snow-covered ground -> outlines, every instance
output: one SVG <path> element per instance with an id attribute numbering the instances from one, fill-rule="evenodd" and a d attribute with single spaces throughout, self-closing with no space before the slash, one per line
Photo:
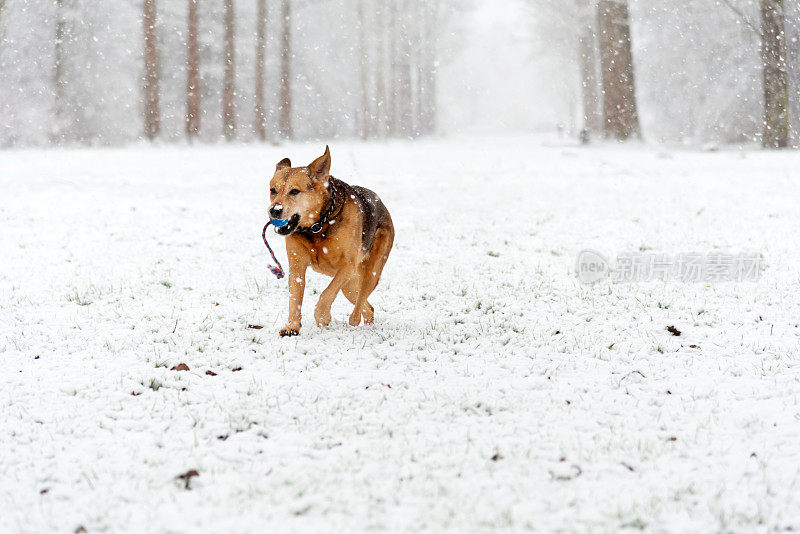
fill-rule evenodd
<path id="1" fill-rule="evenodd" d="M 287 285 L 271 276 L 260 234 L 265 218 L 267 182 L 277 161 L 287 155 L 298 165 L 320 154 L 325 144 L 0 152 L 0 532 L 132 531 L 137 532 L 488 531 L 505 528 L 556 531 L 750 532 L 800 529 L 800 210 L 800 153 L 729 150 L 701 152 L 664 148 L 556 145 L 521 137 L 382 144 L 332 143 L 333 175 L 377 190 L 392 214 L 398 235 L 381 283 L 370 299 L 377 309 L 374 326 L 347 326 L 351 306 L 341 295 L 334 305 L 334 323 L 323 330 L 313 324 L 313 305 L 329 279 L 309 274 L 301 337 L 279 338 L 287 310 Z M 707 283 L 658 282 L 580 284 L 574 273 L 575 254 L 586 247 L 612 256 L 625 251 L 683 252 L 760 251 L 767 266 L 760 281 Z M 282 239 L 270 233 L 279 258 L 286 259 Z M 196 469 L 188 484 L 177 476 Z M 189 371 L 170 370 L 183 362 Z"/>

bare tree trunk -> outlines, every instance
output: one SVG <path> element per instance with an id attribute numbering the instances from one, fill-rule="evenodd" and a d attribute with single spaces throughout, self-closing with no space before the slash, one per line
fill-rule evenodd
<path id="1" fill-rule="evenodd" d="M 581 67 L 581 81 L 583 109 L 583 126 L 587 136 L 598 131 L 600 127 L 600 118 L 598 92 L 596 70 L 595 37 L 594 29 L 592 23 L 587 23 L 582 29 L 579 38 L 579 52 Z"/>
<path id="2" fill-rule="evenodd" d="M 439 0 L 423 3 L 424 14 L 422 18 L 424 41 L 421 59 L 423 65 L 420 76 L 420 83 L 422 87 L 421 100 L 422 117 L 421 124 L 421 133 L 430 134 L 435 132 L 437 107 L 436 95 L 437 59 L 437 29 Z"/>
<path id="3" fill-rule="evenodd" d="M 3 11 L 4 11 L 6 0 L 0 0 L 0 22 L 2 22 Z M 0 26 L 0 42 L 2 42 L 4 38 L 2 26 Z"/>
<path id="4" fill-rule="evenodd" d="M 189 0 L 188 17 L 187 48 L 187 99 L 186 122 L 186 134 L 191 139 L 197 136 L 200 130 L 200 102 L 199 69 L 198 28 L 197 0 Z"/>
<path id="5" fill-rule="evenodd" d="M 226 139 L 230 141 L 235 137 L 236 131 L 235 88 L 235 29 L 234 0 L 224 0 L 224 72 L 222 101 L 223 107 L 223 132 Z"/>
<path id="6" fill-rule="evenodd" d="M 265 77 L 266 43 L 267 5 L 266 0 L 258 0 L 257 28 L 255 96 L 256 103 L 255 108 L 255 127 L 258 138 L 262 141 L 266 141 L 266 121 L 265 98 Z"/>
<path id="7" fill-rule="evenodd" d="M 144 83 L 144 110 L 145 136 L 151 140 L 158 136 L 160 129 L 159 84 L 159 70 L 157 46 L 155 26 L 156 26 L 156 0 L 143 0 L 144 47 L 145 70 Z"/>
<path id="8" fill-rule="evenodd" d="M 363 0 L 358 0 L 357 6 L 358 26 L 358 34 L 360 53 L 360 75 L 361 97 L 361 121 L 360 134 L 363 141 L 369 138 L 369 117 L 370 113 L 369 106 L 369 100 L 367 80 L 368 59 L 365 34 L 366 29 L 365 27 L 366 23 L 364 13 Z"/>
<path id="9" fill-rule="evenodd" d="M 55 141 L 60 142 L 64 141 L 65 133 L 64 128 L 65 114 L 66 84 L 64 66 L 64 41 L 66 37 L 66 23 L 64 15 L 64 11 L 63 0 L 56 0 L 56 22 L 55 45 L 54 53 L 55 57 L 54 64 L 54 92 L 56 123 L 53 134 Z"/>
<path id="10" fill-rule="evenodd" d="M 640 135 L 640 131 L 636 101 L 627 0 L 601 0 L 598 4 L 598 12 L 600 36 L 601 65 L 603 93 L 604 131 L 606 137 L 612 137 L 621 140 Z"/>
<path id="11" fill-rule="evenodd" d="M 411 54 L 408 27 L 408 0 L 404 0 L 402 5 L 401 12 L 404 18 L 400 25 L 398 49 L 398 93 L 399 133 L 403 136 L 410 136 L 412 133 L 412 127 L 411 123 L 413 118 L 412 109 L 413 102 L 412 101 L 411 60 Z"/>
<path id="12" fill-rule="evenodd" d="M 784 19 L 786 27 L 787 65 L 789 84 L 789 95 L 790 145 L 794 148 L 800 148 L 800 4 L 789 4 L 784 6 Z"/>
<path id="13" fill-rule="evenodd" d="M 424 129 L 425 133 L 432 134 L 436 132 L 438 107 L 437 98 L 437 71 L 435 55 L 426 70 L 427 78 L 425 89 L 426 95 L 426 105 Z M 434 49 L 433 54 L 436 53 Z M 431 46 L 435 46 L 433 43 Z"/>
<path id="14" fill-rule="evenodd" d="M 789 134 L 789 110 L 788 71 L 786 61 L 787 54 L 785 33 L 784 14 L 784 0 L 760 0 L 761 20 L 761 52 L 763 67 L 764 110 L 764 130 L 762 144 L 764 148 L 781 148 L 788 146 Z"/>
<path id="15" fill-rule="evenodd" d="M 282 0 L 282 21 L 280 75 L 280 110 L 279 127 L 281 136 L 286 139 L 293 138 L 292 119 L 291 63 L 292 48 L 291 37 L 291 0 Z"/>
<path id="16" fill-rule="evenodd" d="M 389 47 L 389 77 L 387 101 L 387 131 L 389 136 L 395 136 L 398 132 L 398 62 L 397 29 L 396 19 L 398 15 L 397 4 L 397 0 L 388 0 L 388 13 L 389 23 L 387 32 Z"/>
<path id="17" fill-rule="evenodd" d="M 417 0 L 415 8 L 416 32 L 417 45 L 414 48 L 415 69 L 416 81 L 414 95 L 415 106 L 414 111 L 413 130 L 416 137 L 423 133 L 425 118 L 425 50 L 428 45 L 426 37 L 427 6 L 425 2 L 421 2 Z"/>
<path id="18" fill-rule="evenodd" d="M 385 66 L 385 54 L 384 49 L 385 37 L 385 10 L 379 3 L 376 14 L 377 18 L 377 52 L 376 81 L 376 107 L 375 128 L 379 136 L 385 138 L 388 134 L 387 106 L 386 97 Z"/>

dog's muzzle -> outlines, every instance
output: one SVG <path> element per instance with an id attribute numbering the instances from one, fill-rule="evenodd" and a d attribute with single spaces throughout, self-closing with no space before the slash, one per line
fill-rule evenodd
<path id="1" fill-rule="evenodd" d="M 270 207 L 269 212 L 270 218 L 276 220 L 280 220 L 282 216 L 283 208 L 282 204 L 276 204 Z"/>

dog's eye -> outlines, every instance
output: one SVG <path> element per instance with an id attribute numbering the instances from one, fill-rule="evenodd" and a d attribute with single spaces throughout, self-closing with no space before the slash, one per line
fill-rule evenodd
<path id="1" fill-rule="evenodd" d="M 270 194 L 274 195 L 275 194 L 277 193 L 276 189 L 274 188 L 270 188 Z"/>
<path id="2" fill-rule="evenodd" d="M 297 189 L 292 189 L 291 191 L 290 189 L 289 195 L 293 196 L 299 194 L 301 191 Z"/>

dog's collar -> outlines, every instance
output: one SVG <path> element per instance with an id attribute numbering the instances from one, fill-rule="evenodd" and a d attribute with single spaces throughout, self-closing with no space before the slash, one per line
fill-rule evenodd
<path id="1" fill-rule="evenodd" d="M 325 211 L 318 221 L 309 227 L 298 227 L 297 232 L 306 233 L 316 234 L 320 233 L 330 217 L 334 212 L 337 202 L 337 192 L 336 179 L 330 175 L 328 182 L 330 189 L 330 201 Z"/>

